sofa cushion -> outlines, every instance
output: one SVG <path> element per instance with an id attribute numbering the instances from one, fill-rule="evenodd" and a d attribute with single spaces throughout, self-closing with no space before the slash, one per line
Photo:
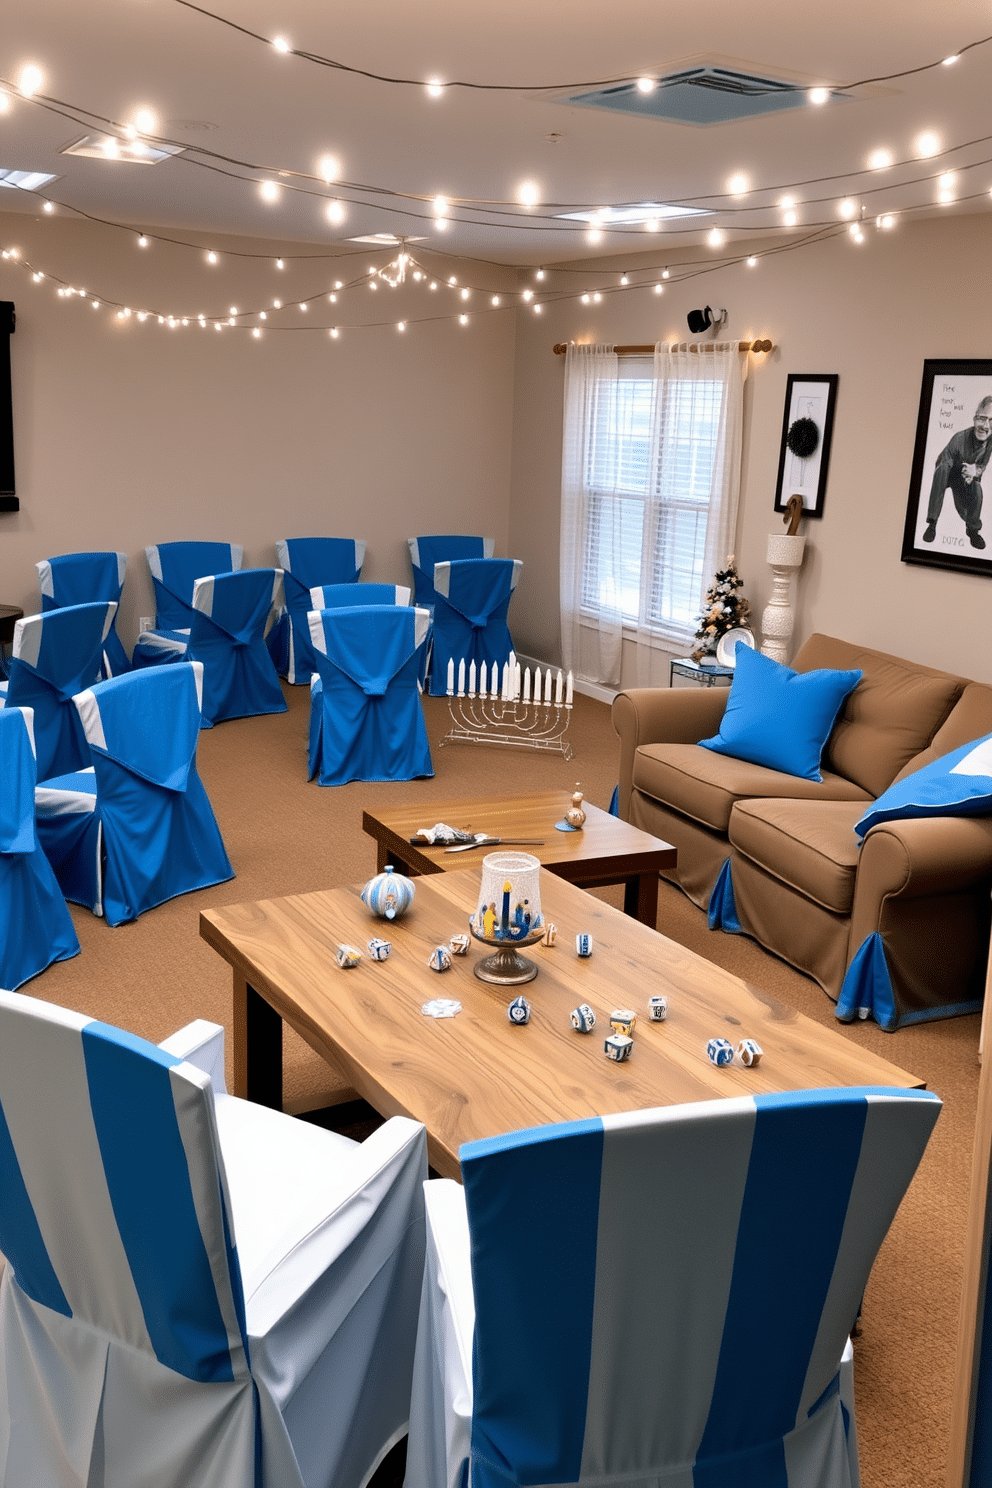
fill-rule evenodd
<path id="1" fill-rule="evenodd" d="M 978 683 L 969 683 L 929 746 L 907 763 L 895 778 L 899 780 L 923 768 L 964 744 L 992 732 L 992 686 Z"/>
<path id="2" fill-rule="evenodd" d="M 814 808 L 797 799 L 746 800 L 735 805 L 729 824 L 729 842 L 739 852 L 800 893 L 839 914 L 851 914 L 859 857 L 860 843 L 853 830 L 861 809 L 853 801 L 818 802 Z"/>
<path id="3" fill-rule="evenodd" d="M 788 796 L 808 801 L 841 800 L 858 803 L 851 821 L 862 813 L 871 796 L 855 784 L 826 771 L 821 782 L 810 781 L 701 748 L 698 744 L 652 744 L 638 747 L 633 758 L 632 785 L 638 791 L 719 832 L 726 834 L 734 804 L 743 799 Z"/>
<path id="4" fill-rule="evenodd" d="M 863 679 L 846 700 L 823 755 L 823 766 L 863 786 L 873 798 L 881 794 L 913 757 L 929 745 L 966 687 L 963 679 L 872 650 L 824 636 L 813 635 L 797 655 L 793 664 L 798 672 L 827 666 L 861 668 Z M 968 737 L 988 730 L 977 728 Z"/>
<path id="5" fill-rule="evenodd" d="M 937 816 L 971 816 L 992 814 L 992 734 L 966 744 L 894 784 L 876 800 L 855 825 L 855 831 L 861 839 L 876 824 L 887 821 Z"/>
<path id="6" fill-rule="evenodd" d="M 861 678 L 860 670 L 819 670 L 799 673 L 757 652 L 744 649 L 737 658 L 735 674 L 718 735 L 700 741 L 702 747 L 817 782 L 821 781 L 820 758 L 842 703 Z"/>

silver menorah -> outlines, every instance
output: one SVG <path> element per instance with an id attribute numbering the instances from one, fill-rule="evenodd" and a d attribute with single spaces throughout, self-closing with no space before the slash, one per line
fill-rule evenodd
<path id="1" fill-rule="evenodd" d="M 550 668 L 521 669 L 512 651 L 501 672 L 495 660 L 489 669 L 484 661 L 477 670 L 475 662 L 459 661 L 456 673 L 454 660 L 448 660 L 447 695 L 452 726 L 440 744 L 455 742 L 511 746 L 560 753 L 567 762 L 573 756 L 570 742 L 564 737 L 569 725 L 573 703 L 573 677 L 570 671 L 565 678 L 560 668 L 555 675 Z"/>

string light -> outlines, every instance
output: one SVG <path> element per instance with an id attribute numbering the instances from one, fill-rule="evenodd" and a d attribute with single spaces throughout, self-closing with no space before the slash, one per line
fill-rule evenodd
<path id="1" fill-rule="evenodd" d="M 463 313 L 459 318 L 460 324 L 464 326 L 469 323 L 469 317 Z"/>
<path id="2" fill-rule="evenodd" d="M 283 54 L 288 54 L 292 49 L 287 39 L 280 35 L 273 38 L 271 44 L 276 51 Z"/>
<path id="3" fill-rule="evenodd" d="M 838 211 L 841 216 L 846 219 L 850 219 L 856 216 L 859 210 L 857 202 L 850 198 L 841 201 L 838 205 Z"/>
<path id="4" fill-rule="evenodd" d="M 500 295 L 493 295 L 491 299 L 491 304 L 495 307 L 499 306 L 500 302 Z"/>
<path id="5" fill-rule="evenodd" d="M 822 87 L 814 87 L 808 91 L 807 97 L 810 104 L 814 106 L 821 106 L 827 103 L 830 95 L 829 89 Z"/>
<path id="6" fill-rule="evenodd" d="M 521 205 L 526 208 L 532 208 L 538 204 L 539 198 L 539 192 L 535 183 L 531 181 L 526 181 L 518 188 L 518 199 Z"/>
<path id="7" fill-rule="evenodd" d="M 444 92 L 444 85 L 439 79 L 430 79 L 425 86 L 427 93 L 430 97 L 436 99 L 441 97 Z"/>
<path id="8" fill-rule="evenodd" d="M 747 258 L 746 262 L 747 266 L 752 268 L 756 266 L 758 261 L 757 256 L 752 255 Z"/>
<path id="9" fill-rule="evenodd" d="M 206 260 L 208 264 L 215 265 L 219 262 L 218 254 L 215 251 L 211 250 L 206 253 Z"/>
<path id="10" fill-rule="evenodd" d="M 280 189 L 279 184 L 271 180 L 265 180 L 260 183 L 259 190 L 260 195 L 263 200 L 271 204 L 277 202 L 280 196 Z"/>
<path id="11" fill-rule="evenodd" d="M 149 245 L 149 238 L 143 233 L 138 236 L 137 243 L 140 248 L 147 248 Z"/>
<path id="12" fill-rule="evenodd" d="M 321 178 L 325 183 L 330 184 L 336 180 L 340 172 L 340 163 L 336 157 L 330 155 L 326 155 L 321 158 L 318 167 L 318 172 Z"/>
<path id="13" fill-rule="evenodd" d="M 344 220 L 346 216 L 346 210 L 344 204 L 339 200 L 334 200 L 327 204 L 325 211 L 325 215 L 330 222 L 335 225 L 340 225 Z"/>
<path id="14" fill-rule="evenodd" d="M 28 64 L 22 67 L 18 79 L 18 87 L 21 94 L 27 98 L 33 97 L 40 89 L 44 82 L 44 76 L 40 68 L 33 64 Z"/>
<path id="15" fill-rule="evenodd" d="M 536 270 L 535 277 L 538 281 L 545 279 L 545 271 L 543 267 L 541 267 Z"/>
<path id="16" fill-rule="evenodd" d="M 329 334 L 332 339 L 337 339 L 339 336 L 339 331 L 337 327 L 332 327 Z"/>
<path id="17" fill-rule="evenodd" d="M 708 236 L 708 242 L 711 247 L 722 247 L 726 241 L 726 234 L 721 229 L 714 227 L 710 232 Z"/>
<path id="18" fill-rule="evenodd" d="M 663 286 L 660 282 L 655 284 L 654 289 L 654 293 L 657 295 L 661 295 L 663 292 Z"/>
<path id="19" fill-rule="evenodd" d="M 915 152 L 918 158 L 924 159 L 932 157 L 940 153 L 940 138 L 931 131 L 925 131 L 918 136 L 915 142 Z"/>
<path id="20" fill-rule="evenodd" d="M 655 79 L 647 76 L 637 78 L 636 85 L 637 91 L 644 95 L 652 93 L 656 89 L 657 83 Z"/>
<path id="21" fill-rule="evenodd" d="M 283 270 L 285 266 L 284 261 L 281 257 L 275 260 L 275 265 L 278 270 Z"/>
<path id="22" fill-rule="evenodd" d="M 871 153 L 868 160 L 868 168 L 874 171 L 887 170 L 893 163 L 893 155 L 887 148 L 878 148 Z"/>
<path id="23" fill-rule="evenodd" d="M 728 189 L 733 196 L 738 197 L 744 196 L 747 192 L 749 188 L 749 182 L 747 177 L 742 173 L 737 173 L 728 181 Z"/>
<path id="24" fill-rule="evenodd" d="M 157 127 L 157 117 L 149 107 L 141 107 L 134 112 L 134 125 L 137 131 L 146 135 L 153 134 Z"/>
<path id="25" fill-rule="evenodd" d="M 45 212 L 50 214 L 54 212 L 55 208 L 53 202 L 47 201 L 44 205 L 43 209 Z"/>

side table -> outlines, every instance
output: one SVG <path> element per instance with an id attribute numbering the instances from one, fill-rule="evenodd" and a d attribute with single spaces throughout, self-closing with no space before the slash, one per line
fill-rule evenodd
<path id="1" fill-rule="evenodd" d="M 735 673 L 733 668 L 719 665 L 703 665 L 689 658 L 672 658 L 670 665 L 670 687 L 674 684 L 675 675 L 687 678 L 693 682 L 711 688 L 717 684 L 730 686 Z"/>
<path id="2" fill-rule="evenodd" d="M 0 676 L 7 677 L 8 673 L 6 663 L 5 648 L 13 641 L 14 629 L 17 620 L 23 617 L 23 610 L 16 606 L 4 605 L 0 604 Z"/>

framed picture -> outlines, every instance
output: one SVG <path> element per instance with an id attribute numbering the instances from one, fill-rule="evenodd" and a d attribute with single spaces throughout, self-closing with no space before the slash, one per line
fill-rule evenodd
<path id="1" fill-rule="evenodd" d="M 983 478 L 992 453 L 992 360 L 925 360 L 901 560 L 992 577 L 992 533 L 983 524 Z"/>
<path id="2" fill-rule="evenodd" d="M 786 395 L 774 510 L 782 512 L 793 495 L 801 496 L 806 517 L 822 517 L 833 424 L 838 374 L 789 374 Z"/>

